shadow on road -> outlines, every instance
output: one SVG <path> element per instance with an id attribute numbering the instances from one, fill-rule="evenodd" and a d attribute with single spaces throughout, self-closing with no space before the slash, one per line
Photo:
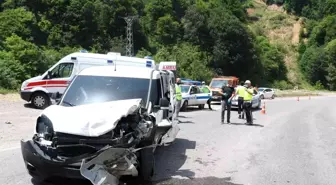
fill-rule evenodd
<path id="1" fill-rule="evenodd" d="M 184 177 L 191 178 L 196 174 L 188 169 L 180 169 L 186 161 L 187 159 L 186 150 L 192 150 L 196 148 L 196 142 L 185 139 L 183 139 L 177 138 L 172 145 L 158 148 L 156 152 L 156 167 L 154 179 L 158 181 L 166 179 L 170 179 L 173 176 L 179 176 Z"/>
<path id="2" fill-rule="evenodd" d="M 187 109 L 182 111 L 182 110 L 179 112 L 187 112 L 202 111 L 209 111 L 211 110 L 207 108 L 209 107 L 205 107 L 204 109 L 200 109 L 197 107 L 188 107 Z"/>
<path id="3" fill-rule="evenodd" d="M 177 117 L 182 118 L 189 118 L 191 117 L 182 116 L 180 115 Z"/>
<path id="4" fill-rule="evenodd" d="M 262 125 L 258 124 L 254 124 L 250 125 L 243 123 L 230 123 L 231 125 L 235 125 L 242 126 L 240 125 L 249 126 L 261 127 L 265 127 Z"/>
<path id="5" fill-rule="evenodd" d="M 89 181 L 81 180 L 70 179 L 60 178 L 59 177 L 57 178 L 50 179 L 47 181 L 41 182 L 35 179 L 32 179 L 31 181 L 33 185 L 91 185 L 93 184 Z"/>
<path id="6" fill-rule="evenodd" d="M 25 103 L 24 106 L 26 108 L 28 108 L 35 109 L 31 103 Z"/>
<path id="7" fill-rule="evenodd" d="M 208 177 L 206 177 L 204 178 L 183 179 L 172 179 L 160 182 L 154 183 L 152 184 L 159 185 L 243 185 L 241 184 L 235 184 L 230 182 L 231 180 L 231 178 L 226 178 Z"/>
<path id="8" fill-rule="evenodd" d="M 196 124 L 192 121 L 188 121 L 190 120 L 185 121 L 183 120 L 179 120 L 179 123 L 182 124 Z"/>

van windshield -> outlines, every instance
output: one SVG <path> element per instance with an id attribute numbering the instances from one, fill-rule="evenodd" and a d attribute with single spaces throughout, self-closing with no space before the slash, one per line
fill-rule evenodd
<path id="1" fill-rule="evenodd" d="M 221 88 L 225 85 L 228 84 L 228 80 L 213 80 L 210 85 L 211 88 Z"/>
<path id="2" fill-rule="evenodd" d="M 135 99 L 142 98 L 142 105 L 145 106 L 147 99 L 149 83 L 150 79 L 146 79 L 123 77 L 115 77 L 93 76 L 77 76 L 73 82 L 64 96 L 61 105 L 66 106 L 75 106 L 94 103 L 101 103 L 111 101 L 131 99 Z M 159 80 L 152 80 L 151 96 L 151 100 L 153 105 L 157 105 L 159 102 L 159 96 L 161 91 L 160 84 Z"/>

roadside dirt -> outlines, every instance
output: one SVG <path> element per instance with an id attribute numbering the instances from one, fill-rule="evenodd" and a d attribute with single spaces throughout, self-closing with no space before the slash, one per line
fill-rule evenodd
<path id="1" fill-rule="evenodd" d="M 292 33 L 293 31 L 292 40 L 292 44 L 296 44 L 295 45 L 299 43 L 300 36 L 300 32 L 302 23 L 302 19 L 299 19 L 293 26 L 293 28 Z"/>
<path id="2" fill-rule="evenodd" d="M 17 101 L 15 102 L 20 101 L 21 101 L 20 95 L 19 94 L 15 94 L 16 93 L 12 94 L 4 94 L 6 95 L 0 94 L 0 101 L 4 101 L 2 100 L 8 101 L 12 101 L 10 102 Z"/>
<path id="3" fill-rule="evenodd" d="M 266 8 L 269 10 L 281 12 L 285 12 L 284 8 L 282 7 L 284 6 L 279 6 L 275 4 L 271 5 Z"/>
<path id="4" fill-rule="evenodd" d="M 7 148 L 16 147 L 20 146 L 20 139 L 26 139 L 31 138 L 34 128 L 35 122 L 37 117 L 41 111 L 36 109 L 31 108 L 23 101 L 19 99 L 17 94 L 11 94 L 7 95 L 2 95 L 0 98 L 0 151 Z"/>

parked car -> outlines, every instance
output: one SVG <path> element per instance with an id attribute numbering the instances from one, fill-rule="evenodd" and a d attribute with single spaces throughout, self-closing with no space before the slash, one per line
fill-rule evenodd
<path id="1" fill-rule="evenodd" d="M 261 99 L 274 99 L 276 95 L 275 96 L 275 92 L 274 89 L 271 88 L 261 87 L 259 89 L 258 87 L 258 92 L 260 96 Z"/>
<path id="2" fill-rule="evenodd" d="M 261 98 L 259 93 L 255 90 L 254 89 L 254 93 L 252 101 L 252 108 L 260 108 L 261 106 Z M 238 108 L 238 95 L 237 95 L 233 97 L 231 107 L 234 108 Z"/>
<path id="3" fill-rule="evenodd" d="M 211 90 L 210 93 L 203 93 L 198 86 L 194 85 L 181 85 L 182 97 L 183 98 L 181 104 L 181 110 L 186 110 L 188 106 L 197 106 L 201 109 L 203 109 L 208 100 L 211 98 Z"/>

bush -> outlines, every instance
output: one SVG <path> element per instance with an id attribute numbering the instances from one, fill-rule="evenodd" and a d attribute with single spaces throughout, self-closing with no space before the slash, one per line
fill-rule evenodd
<path id="1" fill-rule="evenodd" d="M 273 86 L 274 88 L 282 90 L 293 89 L 293 85 L 283 80 L 279 81 L 277 81 L 273 82 L 272 88 Z"/>
<path id="2" fill-rule="evenodd" d="M 321 82 L 319 81 L 317 81 L 313 87 L 315 90 L 324 90 L 325 88 Z"/>

